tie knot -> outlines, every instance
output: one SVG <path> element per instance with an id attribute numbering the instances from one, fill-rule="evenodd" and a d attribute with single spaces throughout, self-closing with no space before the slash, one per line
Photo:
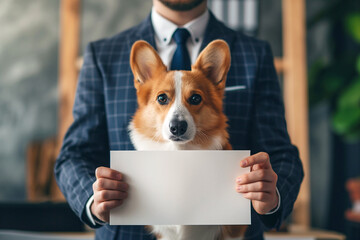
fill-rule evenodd
<path id="1" fill-rule="evenodd" d="M 182 44 L 186 43 L 187 39 L 189 38 L 190 34 L 188 30 L 184 28 L 179 28 L 174 32 L 172 37 L 177 44 Z"/>

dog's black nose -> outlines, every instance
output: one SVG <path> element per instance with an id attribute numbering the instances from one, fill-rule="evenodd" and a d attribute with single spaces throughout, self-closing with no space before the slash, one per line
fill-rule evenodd
<path id="1" fill-rule="evenodd" d="M 173 135 L 177 136 L 181 136 L 182 135 L 186 132 L 187 128 L 188 125 L 186 121 L 172 120 L 169 125 L 170 131 Z"/>

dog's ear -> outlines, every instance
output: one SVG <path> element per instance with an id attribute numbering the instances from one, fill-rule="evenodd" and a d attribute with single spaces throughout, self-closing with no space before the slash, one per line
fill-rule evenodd
<path id="1" fill-rule="evenodd" d="M 130 57 L 130 64 L 134 77 L 135 87 L 144 83 L 150 79 L 159 71 L 166 71 L 166 67 L 163 63 L 161 59 L 155 50 L 150 44 L 145 41 L 140 40 L 135 42 L 132 47 Z"/>
<path id="2" fill-rule="evenodd" d="M 193 69 L 197 69 L 203 72 L 206 76 L 206 77 L 212 81 L 214 85 L 220 88 L 224 88 L 227 74 L 229 70 L 231 61 L 230 51 L 228 45 L 225 41 L 221 40 L 214 40 L 201 52 L 196 62 L 193 66 Z"/>

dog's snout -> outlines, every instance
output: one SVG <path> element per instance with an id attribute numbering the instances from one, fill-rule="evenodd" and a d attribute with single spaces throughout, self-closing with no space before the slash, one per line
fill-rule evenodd
<path id="1" fill-rule="evenodd" d="M 178 136 L 184 135 L 187 130 L 188 125 L 186 121 L 182 120 L 172 120 L 169 125 L 170 131 L 173 135 Z"/>

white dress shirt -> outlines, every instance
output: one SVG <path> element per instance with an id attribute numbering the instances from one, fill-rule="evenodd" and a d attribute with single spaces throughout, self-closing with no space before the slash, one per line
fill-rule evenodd
<path id="1" fill-rule="evenodd" d="M 202 15 L 182 26 L 179 26 L 173 23 L 162 16 L 152 7 L 151 18 L 152 24 L 154 28 L 155 36 L 155 40 L 157 51 L 163 62 L 169 68 L 171 61 L 176 49 L 177 45 L 172 38 L 172 36 L 176 29 L 180 27 L 189 30 L 190 36 L 187 41 L 187 47 L 192 65 L 196 60 L 200 50 L 201 45 L 203 41 L 204 35 L 209 18 L 209 13 L 207 9 Z"/>
<path id="2" fill-rule="evenodd" d="M 209 11 L 207 10 L 201 15 L 195 19 L 182 26 L 179 26 L 168 20 L 162 16 L 152 7 L 151 15 L 151 19 L 155 34 L 155 42 L 158 53 L 164 64 L 169 68 L 171 61 L 176 49 L 177 45 L 172 38 L 172 36 L 176 29 L 180 27 L 189 30 L 190 36 L 187 41 L 187 47 L 191 61 L 191 65 L 195 63 L 200 50 L 201 45 L 203 41 L 205 32 L 209 19 Z M 90 207 L 94 200 L 93 194 L 89 199 L 86 205 L 86 213 L 90 221 L 94 225 L 103 225 L 106 223 L 98 221 L 94 218 L 91 212 Z M 279 198 L 278 206 L 273 210 L 266 214 L 271 214 L 276 212 L 280 206 L 280 195 L 278 189 L 276 188 L 277 193 Z"/>

